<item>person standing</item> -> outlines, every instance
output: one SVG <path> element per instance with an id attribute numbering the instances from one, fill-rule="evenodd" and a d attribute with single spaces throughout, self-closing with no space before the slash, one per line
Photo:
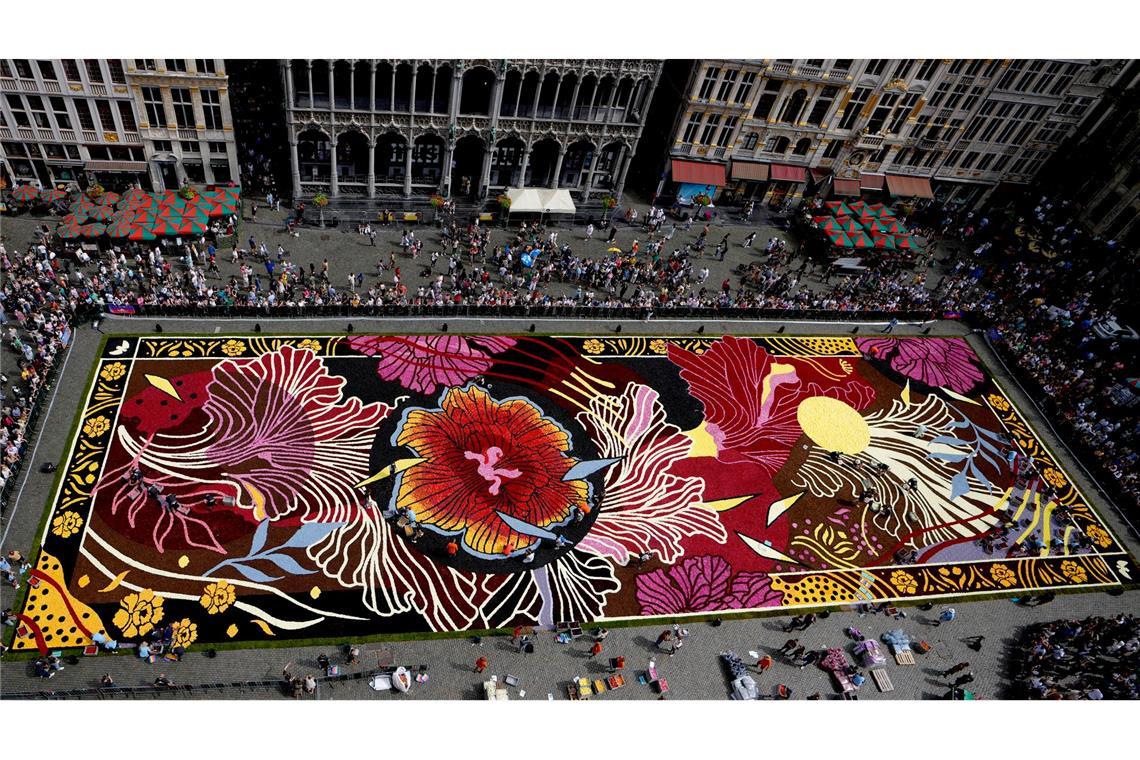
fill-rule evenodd
<path id="1" fill-rule="evenodd" d="M 488 666 L 488 660 L 486 656 L 481 656 L 477 658 L 474 664 L 474 672 L 480 674 L 484 672 Z"/>
<path id="2" fill-rule="evenodd" d="M 586 234 L 585 238 L 588 242 L 591 240 L 595 230 L 593 223 L 592 222 L 587 225 L 586 230 Z"/>
<path id="3" fill-rule="evenodd" d="M 590 649 L 589 656 L 591 659 L 602 653 L 603 649 L 602 641 L 596 639 Z"/>
<path id="4" fill-rule="evenodd" d="M 758 660 L 756 666 L 757 669 L 761 675 L 767 671 L 773 665 L 773 660 L 771 656 L 767 654 L 763 654 Z"/>
<path id="5" fill-rule="evenodd" d="M 748 235 L 746 237 L 743 243 L 743 247 L 750 248 L 753 241 L 756 235 L 755 230 Z"/>
<path id="6" fill-rule="evenodd" d="M 798 639 L 790 639 L 777 651 L 781 654 L 787 654 L 791 651 L 795 649 L 799 644 Z"/>
<path id="7" fill-rule="evenodd" d="M 972 671 L 959 677 L 953 682 L 953 686 L 956 688 L 963 686 L 972 682 L 976 679 Z"/>
<path id="8" fill-rule="evenodd" d="M 892 318 L 887 325 L 880 333 L 891 333 L 898 324 L 898 320 L 896 318 Z"/>
<path id="9" fill-rule="evenodd" d="M 943 623 L 948 623 L 953 621 L 956 617 L 956 610 L 950 606 L 941 612 L 937 620 L 933 622 L 933 625 L 937 627 Z"/>

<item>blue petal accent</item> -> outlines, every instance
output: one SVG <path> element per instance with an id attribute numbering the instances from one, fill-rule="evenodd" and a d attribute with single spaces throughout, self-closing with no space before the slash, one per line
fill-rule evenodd
<path id="1" fill-rule="evenodd" d="M 250 580 L 256 582 L 267 583 L 280 580 L 280 577 L 277 578 L 271 577 L 251 567 L 235 562 L 230 565 L 245 577 Z"/>
<path id="2" fill-rule="evenodd" d="M 338 522 L 336 523 L 309 523 L 302 526 L 283 544 L 279 548 L 304 548 L 312 545 L 345 524 Z"/>
<path id="3" fill-rule="evenodd" d="M 966 455 L 962 454 L 947 452 L 928 452 L 927 455 L 930 458 L 942 460 L 950 462 L 959 462 L 966 459 Z"/>
<path id="4" fill-rule="evenodd" d="M 955 499 L 969 492 L 970 490 L 965 470 L 955 474 L 951 484 L 951 500 Z"/>
<path id="5" fill-rule="evenodd" d="M 616 458 L 611 458 L 595 460 L 582 461 L 575 465 L 563 476 L 562 481 L 567 481 L 582 480 L 597 471 L 621 461 L 620 457 Z"/>
<path id="6" fill-rule="evenodd" d="M 940 435 L 931 439 L 930 443 L 943 444 L 953 446 L 969 446 L 969 443 L 961 439 Z"/>
<path id="7" fill-rule="evenodd" d="M 248 555 L 256 554 L 265 544 L 267 536 L 270 520 L 267 518 L 259 523 L 252 538 Z"/>
<path id="8" fill-rule="evenodd" d="M 264 555 L 258 558 L 269 561 L 285 572 L 295 575 L 302 575 L 313 574 L 316 570 L 307 570 L 300 566 L 292 557 L 282 554 L 271 554 Z"/>
<path id="9" fill-rule="evenodd" d="M 499 511 L 495 511 L 499 518 L 515 531 L 529 536 L 557 541 L 559 537 L 555 534 L 551 532 Z"/>

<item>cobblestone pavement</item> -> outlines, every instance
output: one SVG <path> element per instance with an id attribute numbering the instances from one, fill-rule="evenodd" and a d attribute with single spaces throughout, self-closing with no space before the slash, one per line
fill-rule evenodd
<path id="1" fill-rule="evenodd" d="M 1024 608 L 1005 599 L 955 604 L 959 619 L 938 629 L 924 623 L 937 613 L 906 608 L 909 618 L 899 622 L 879 616 L 858 617 L 854 612 L 836 612 L 803 633 L 792 634 L 808 649 L 843 645 L 843 628 L 852 624 L 870 638 L 898 626 L 933 646 L 914 668 L 888 664 L 895 691 L 881 695 L 870 681 L 861 689 L 860 699 L 911 699 L 943 697 L 947 688 L 936 673 L 959 661 L 969 661 L 977 679 L 973 685 L 981 697 L 999 697 L 1002 687 L 1002 656 L 1021 625 L 1056 618 L 1140 611 L 1140 591 L 1112 597 L 1102 593 L 1061 596 L 1044 607 Z M 367 644 L 360 665 L 345 667 L 342 673 L 358 672 L 376 666 L 377 650 L 390 650 L 397 665 L 428 666 L 430 679 L 406 695 L 371 691 L 363 680 L 321 684 L 316 699 L 473 699 L 479 697 L 482 678 L 472 672 L 474 658 L 484 654 L 490 661 L 489 673 L 519 676 L 526 699 L 567 699 L 565 686 L 572 678 L 601 672 L 605 664 L 589 659 L 585 640 L 562 646 L 540 633 L 535 655 L 515 654 L 505 637 L 487 637 L 479 648 L 462 638 Z M 295 674 L 315 673 L 317 654 L 339 657 L 336 645 L 224 651 L 211 660 L 193 648 L 182 663 L 146 664 L 127 654 L 82 659 L 47 682 L 32 677 L 28 660 L 8 657 L 0 665 L 0 694 L 94 687 L 103 673 L 110 673 L 121 686 L 147 685 L 162 671 L 179 685 L 278 679 L 285 664 L 293 661 Z M 101 337 L 83 325 L 69 352 L 14 498 L 0 526 L 4 549 L 33 550 L 55 478 L 38 472 L 40 462 L 61 460 Z M 730 648 L 751 665 L 750 652 L 773 652 L 790 636 L 779 629 L 784 618 L 727 619 L 718 628 L 706 623 L 688 623 L 692 635 L 675 657 L 658 656 L 658 669 L 670 686 L 670 697 L 686 699 L 725 699 L 728 695 L 728 679 L 717 654 Z M 1137 548 L 1118 516 L 1097 492 L 978 336 L 969 337 L 972 344 L 1048 444 L 1065 462 L 1081 487 L 1133 552 Z M 649 699 L 658 696 L 635 679 L 653 654 L 652 643 L 665 624 L 612 628 L 602 657 L 622 655 L 627 659 L 628 686 L 595 699 Z M 825 698 L 837 695 L 828 675 L 814 666 L 800 669 L 777 658 L 777 665 L 757 680 L 765 692 L 781 682 L 793 687 L 795 699 L 820 692 Z M 421 332 L 438 330 L 438 319 L 355 320 L 357 332 Z M 265 333 L 335 332 L 343 329 L 344 320 L 260 320 Z M 252 320 L 201 324 L 203 320 L 165 320 L 167 332 L 238 333 L 251 331 Z M 541 332 L 602 334 L 613 331 L 614 322 L 542 320 Z M 706 334 L 755 334 L 773 331 L 780 323 L 706 321 Z M 521 330 L 521 320 L 452 320 L 451 331 L 506 332 Z M 361 237 L 331 231 L 328 251 L 339 245 L 353 251 L 341 258 L 364 262 L 374 255 Z M 222 692 L 176 692 L 180 697 L 287 698 L 280 690 L 226 690 Z M 627 325 L 627 331 L 660 334 L 692 333 L 696 323 L 652 322 Z M 787 334 L 832 334 L 853 328 L 851 324 L 787 323 Z M 108 333 L 138 332 L 151 326 L 127 319 L 107 319 L 103 328 Z M 967 334 L 963 325 L 951 321 L 933 324 L 932 334 Z M 974 634 L 987 636 L 981 653 L 969 651 L 960 639 Z M 13 590 L 5 587 L 0 594 L 4 608 L 14 604 Z M 6 219 L 4 234 L 10 240 L 27 237 L 11 228 Z M 896 335 L 915 334 L 918 326 L 899 326 Z M 724 266 L 735 266 L 737 249 Z M 520 698 L 520 689 L 511 689 L 511 699 Z"/>

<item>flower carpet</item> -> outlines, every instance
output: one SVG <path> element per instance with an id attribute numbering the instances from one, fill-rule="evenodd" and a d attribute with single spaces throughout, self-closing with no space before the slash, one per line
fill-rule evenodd
<path id="1" fill-rule="evenodd" d="M 1076 587 L 1101 590 L 1131 582 L 1136 565 L 962 339 L 903 337 L 707 337 L 361 336 L 109 338 L 101 352 L 45 525 L 15 648 L 28 650 L 86 645 L 95 637 L 130 643 L 169 625 L 181 645 L 460 631 L 578 621 L 801 608 Z"/>

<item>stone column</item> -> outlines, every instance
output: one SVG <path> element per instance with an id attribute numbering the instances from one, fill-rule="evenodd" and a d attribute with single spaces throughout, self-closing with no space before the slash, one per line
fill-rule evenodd
<path id="1" fill-rule="evenodd" d="M 631 160 L 631 155 L 628 147 L 623 146 L 622 151 L 622 156 L 620 165 L 620 169 L 615 186 L 615 197 L 620 201 L 623 193 L 626 177 Z"/>
<path id="2" fill-rule="evenodd" d="M 331 114 L 335 109 L 335 101 L 334 78 L 335 62 L 330 59 L 328 67 L 328 81 L 329 103 L 329 110 Z"/>
<path id="3" fill-rule="evenodd" d="M 396 94 L 396 71 L 398 67 L 397 63 L 392 64 L 391 84 L 389 100 L 390 101 L 386 110 L 392 112 L 396 111 L 394 106 Z"/>
<path id="4" fill-rule="evenodd" d="M 574 120 L 577 101 L 579 94 L 582 77 L 579 75 L 576 79 L 569 105 L 569 115 L 566 117 L 568 121 Z"/>
<path id="5" fill-rule="evenodd" d="M 454 148 L 454 140 L 448 138 L 445 142 L 445 148 L 444 152 L 439 192 L 446 198 L 450 198 L 451 186 L 452 163 Z"/>
<path id="6" fill-rule="evenodd" d="M 482 198 L 488 189 L 492 162 L 495 155 L 495 150 L 494 146 L 488 144 L 485 148 L 481 170 L 479 184 L 476 189 L 476 193 L 477 197 Z"/>
<path id="7" fill-rule="evenodd" d="M 601 147 L 594 147 L 588 169 L 586 171 L 586 182 L 584 190 L 585 196 L 583 200 L 588 199 L 589 195 L 594 189 L 594 175 L 598 159 L 601 151 Z"/>
<path id="8" fill-rule="evenodd" d="M 405 163 L 404 194 L 405 198 L 411 197 L 413 150 L 414 152 L 414 140 L 410 135 L 406 144 Z"/>
<path id="9" fill-rule="evenodd" d="M 564 158 L 567 149 L 565 145 L 559 142 L 559 147 L 558 154 L 551 182 L 550 187 L 556 189 L 559 187 L 559 179 Z"/>
<path id="10" fill-rule="evenodd" d="M 291 68 L 291 59 L 285 59 L 284 78 L 285 76 L 284 89 L 286 96 L 286 109 L 293 109 L 296 105 L 296 98 L 293 84 L 293 80 Z"/>
<path id="11" fill-rule="evenodd" d="M 307 69 L 308 95 L 308 110 L 314 110 L 314 95 L 312 73 L 312 63 L 311 59 L 306 59 Z"/>
<path id="12" fill-rule="evenodd" d="M 519 187 L 526 187 L 526 174 L 529 164 L 529 158 L 531 151 L 531 145 L 527 142 L 524 146 L 524 150 L 522 160 L 520 165 L 519 184 L 518 182 Z"/>
<path id="13" fill-rule="evenodd" d="M 367 183 L 367 192 L 370 199 L 375 197 L 375 142 L 370 135 L 368 146 L 368 160 Z"/>
<path id="14" fill-rule="evenodd" d="M 409 113 L 415 113 L 416 109 L 416 94 L 417 88 L 418 66 L 416 66 L 413 59 L 409 109 Z"/>
<path id="15" fill-rule="evenodd" d="M 334 139 L 330 141 L 330 160 L 331 164 L 330 183 L 330 195 L 336 197 L 339 193 L 339 188 L 337 166 L 337 141 Z"/>
<path id="16" fill-rule="evenodd" d="M 373 59 L 370 63 L 370 79 L 369 102 L 369 108 L 370 114 L 376 110 L 375 96 L 376 80 L 376 63 Z"/>
<path id="17" fill-rule="evenodd" d="M 290 139 L 290 149 L 292 176 L 293 192 L 294 199 L 299 198 L 302 194 L 301 180 L 299 163 L 298 144 L 296 139 Z"/>

